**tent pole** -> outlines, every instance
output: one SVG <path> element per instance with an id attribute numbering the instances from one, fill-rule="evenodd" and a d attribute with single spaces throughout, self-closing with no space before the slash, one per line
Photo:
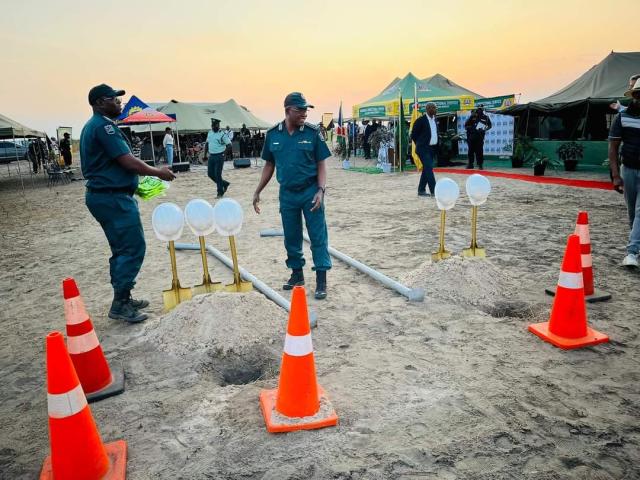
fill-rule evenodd
<path id="1" fill-rule="evenodd" d="M 528 130 L 530 114 L 530 106 L 527 106 L 527 114 L 525 128 L 524 137 L 528 136 Z"/>
<path id="2" fill-rule="evenodd" d="M 176 136 L 178 151 L 178 162 L 182 162 L 181 157 L 180 148 L 179 131 L 177 119 L 176 117 Z"/>
<path id="3" fill-rule="evenodd" d="M 585 135 L 586 133 L 586 126 L 587 126 L 590 103 L 588 99 L 587 101 L 587 105 L 585 115 L 585 120 L 583 125 L 582 136 L 580 136 L 584 139 L 586 139 Z"/>
<path id="4" fill-rule="evenodd" d="M 21 174 L 20 169 L 20 162 L 17 149 L 17 145 L 15 139 L 15 132 L 12 126 L 12 134 L 13 142 L 15 149 L 16 156 L 16 160 L 18 171 L 19 176 L 20 178 L 23 195 L 24 197 L 25 193 L 24 184 Z M 28 148 L 27 151 L 28 153 Z"/>
<path id="5" fill-rule="evenodd" d="M 151 128 L 151 124 L 150 122 L 148 123 L 150 136 L 152 153 L 152 157 L 154 165 L 155 166 L 156 166 L 155 155 L 155 148 L 154 148 L 152 132 Z"/>

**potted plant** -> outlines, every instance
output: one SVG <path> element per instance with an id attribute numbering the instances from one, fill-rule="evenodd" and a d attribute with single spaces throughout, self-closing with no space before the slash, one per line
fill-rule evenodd
<path id="1" fill-rule="evenodd" d="M 518 135 L 516 139 L 514 152 L 511 159 L 512 163 L 512 168 L 521 168 L 530 158 L 537 150 L 533 145 L 530 137 L 522 135 Z"/>
<path id="2" fill-rule="evenodd" d="M 578 163 L 583 156 L 583 146 L 573 141 L 562 143 L 556 151 L 560 160 L 564 161 L 564 166 L 566 171 L 575 171 Z"/>
<path id="3" fill-rule="evenodd" d="M 450 129 L 444 132 L 439 132 L 438 137 L 439 137 L 437 161 L 437 166 L 448 166 L 452 165 L 451 159 L 455 153 L 455 146 L 454 142 L 458 141 L 460 137 L 455 129 Z"/>
<path id="4" fill-rule="evenodd" d="M 343 169 L 350 169 L 350 163 L 347 158 L 347 151 L 345 142 L 344 141 L 338 141 L 336 145 L 333 148 L 333 155 L 341 159 L 342 161 Z"/>
<path id="5" fill-rule="evenodd" d="M 534 171 L 534 176 L 544 176 L 544 173 L 548 164 L 549 160 L 548 158 L 540 155 L 538 155 L 533 158 L 532 163 Z"/>

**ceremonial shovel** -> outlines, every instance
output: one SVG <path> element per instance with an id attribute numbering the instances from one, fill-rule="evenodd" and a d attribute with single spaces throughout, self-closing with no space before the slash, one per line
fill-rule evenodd
<path id="1" fill-rule="evenodd" d="M 221 282 L 212 282 L 209 272 L 208 266 L 206 249 L 204 236 L 199 236 L 200 250 L 202 259 L 203 271 L 203 283 L 193 287 L 193 294 L 196 295 L 215 292 L 223 290 L 224 288 Z"/>
<path id="2" fill-rule="evenodd" d="M 442 260 L 450 257 L 451 253 L 445 249 L 445 234 L 446 212 L 454 207 L 459 195 L 459 187 L 454 181 L 448 178 L 442 178 L 436 184 L 434 195 L 435 193 L 437 207 L 441 210 L 439 246 L 439 251 L 432 253 L 432 261 Z"/>
<path id="3" fill-rule="evenodd" d="M 169 311 L 176 307 L 180 302 L 192 299 L 191 288 L 181 288 L 179 281 L 177 271 L 175 252 L 175 240 L 180 239 L 184 225 L 184 215 L 181 209 L 176 204 L 170 203 L 163 203 L 156 207 L 152 215 L 152 225 L 157 238 L 162 241 L 168 241 L 171 262 L 172 274 L 172 285 L 170 289 L 162 291 L 165 311 Z"/>
<path id="4" fill-rule="evenodd" d="M 235 235 L 241 231 L 243 219 L 243 212 L 242 208 L 238 202 L 232 199 L 222 199 L 217 203 L 213 209 L 213 215 L 216 229 L 220 235 L 229 237 L 229 241 L 233 265 L 234 279 L 234 283 L 224 286 L 224 291 L 229 292 L 248 292 L 253 290 L 253 284 L 250 282 L 242 281 L 239 269 L 237 255 L 235 240 Z"/>
<path id="5" fill-rule="evenodd" d="M 171 261 L 172 273 L 172 285 L 170 289 L 163 291 L 163 299 L 165 311 L 170 311 L 183 301 L 190 300 L 192 297 L 192 292 L 190 288 L 185 288 L 181 287 L 178 277 L 175 253 L 175 245 L 172 239 L 169 243 L 169 249 Z"/>
<path id="6" fill-rule="evenodd" d="M 215 223 L 213 215 L 213 209 L 209 202 L 203 199 L 194 199 L 189 202 L 185 209 L 185 218 L 187 224 L 199 240 L 201 256 L 203 268 L 203 283 L 193 287 L 193 295 L 211 293 L 224 289 L 220 282 L 212 282 L 209 272 L 205 242 L 205 236 L 209 234 L 215 230 Z"/>
<path id="7" fill-rule="evenodd" d="M 467 194 L 472 205 L 472 236 L 470 248 L 464 249 L 462 253 L 463 257 L 473 257 L 486 258 L 486 250 L 477 246 L 477 228 L 478 206 L 486 202 L 491 190 L 491 186 L 489 181 L 485 176 L 478 174 L 473 174 L 467 179 L 466 186 Z"/>
<path id="8" fill-rule="evenodd" d="M 235 242 L 235 238 L 232 234 L 229 238 L 230 246 L 233 264 L 234 278 L 234 283 L 229 284 L 224 287 L 224 290 L 228 292 L 248 292 L 253 290 L 253 285 L 251 282 L 243 281 L 241 279 L 238 263 L 236 247 Z"/>

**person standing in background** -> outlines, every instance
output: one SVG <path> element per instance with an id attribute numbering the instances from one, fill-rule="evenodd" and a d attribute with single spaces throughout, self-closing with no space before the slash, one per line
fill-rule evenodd
<path id="1" fill-rule="evenodd" d="M 231 141 L 226 134 L 220 128 L 220 120 L 215 118 L 211 118 L 212 130 L 208 131 L 205 147 L 204 155 L 206 159 L 208 154 L 208 176 L 217 184 L 217 198 L 222 198 L 231 183 L 222 179 L 222 173 L 224 162 L 224 156 L 227 146 L 231 145 Z"/>
<path id="2" fill-rule="evenodd" d="M 418 186 L 418 196 L 426 197 L 434 195 L 435 191 L 436 180 L 433 171 L 434 164 L 436 159 L 439 139 L 438 135 L 436 113 L 437 115 L 437 106 L 432 102 L 426 103 L 426 114 L 418 118 L 414 124 L 410 134 L 410 140 L 416 143 L 416 152 L 419 157 L 423 167 Z M 427 184 L 430 193 L 426 192 Z"/>
<path id="3" fill-rule="evenodd" d="M 240 132 L 239 131 L 240 139 L 239 143 L 240 145 L 240 154 L 241 158 L 252 156 L 250 151 L 249 144 L 250 146 L 251 135 L 249 130 L 243 122 Z"/>
<path id="4" fill-rule="evenodd" d="M 70 134 L 67 132 L 65 132 L 59 146 L 61 154 L 63 158 L 65 166 L 72 166 L 72 156 L 71 147 Z"/>
<path id="5" fill-rule="evenodd" d="M 483 153 L 485 133 L 492 128 L 491 121 L 484 111 L 481 105 L 471 115 L 469 119 L 465 123 L 465 128 L 467 133 L 468 153 L 468 162 L 467 169 L 474 169 L 474 160 L 477 161 L 478 167 L 481 171 L 483 168 L 484 155 Z"/>
<path id="6" fill-rule="evenodd" d="M 163 148 L 164 146 L 167 162 L 169 167 L 172 167 L 173 161 L 174 148 L 172 132 L 171 128 L 167 127 L 165 130 L 165 135 L 163 141 Z"/>
<path id="7" fill-rule="evenodd" d="M 617 111 L 619 113 L 626 111 L 627 107 L 624 106 L 618 101 L 615 102 L 610 104 L 610 108 Z M 635 74 L 630 77 L 629 82 L 628 88 L 631 89 L 633 88 L 637 80 L 640 79 L 640 74 Z"/>

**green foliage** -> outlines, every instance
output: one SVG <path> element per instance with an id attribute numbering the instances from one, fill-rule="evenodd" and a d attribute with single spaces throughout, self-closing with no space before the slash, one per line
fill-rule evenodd
<path id="1" fill-rule="evenodd" d="M 338 141 L 336 145 L 333 148 L 333 154 L 335 157 L 344 159 L 347 155 L 347 151 L 345 142 L 343 141 Z"/>
<path id="2" fill-rule="evenodd" d="M 560 145 L 556 151 L 560 159 L 560 160 L 577 161 L 583 158 L 583 146 L 573 141 L 569 141 L 571 142 L 566 142 Z"/>
<path id="3" fill-rule="evenodd" d="M 450 129 L 443 132 L 439 132 L 438 162 L 444 161 L 445 162 L 449 160 L 453 157 L 454 147 L 454 142 L 460 138 L 455 129 Z"/>
<path id="4" fill-rule="evenodd" d="M 381 126 L 373 133 L 369 137 L 369 142 L 371 146 L 371 151 L 374 157 L 377 157 L 378 152 L 381 143 L 388 143 L 392 142 L 393 138 L 393 133 L 388 130 L 387 127 Z"/>

